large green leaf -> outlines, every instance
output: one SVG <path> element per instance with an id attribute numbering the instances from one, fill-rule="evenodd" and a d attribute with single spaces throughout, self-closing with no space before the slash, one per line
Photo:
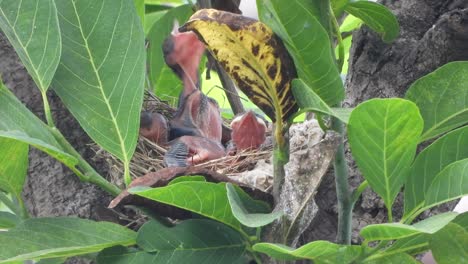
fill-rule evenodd
<path id="1" fill-rule="evenodd" d="M 418 155 L 411 169 L 410 175 L 407 180 L 405 186 L 404 206 L 405 216 L 417 209 L 423 204 L 427 190 L 439 172 L 443 170 L 448 165 L 456 161 L 463 159 L 468 158 L 468 131 L 468 127 L 463 127 L 445 135 L 433 143 Z"/>
<path id="2" fill-rule="evenodd" d="M 394 199 L 405 181 L 415 154 L 417 144 L 423 125 L 423 121 L 415 104 L 409 101 L 401 99 L 374 99 L 365 102 L 356 107 L 351 115 L 348 126 L 348 133 L 349 141 L 353 156 L 359 168 L 370 185 L 375 192 L 382 196 L 387 208 L 391 208 Z"/>
<path id="3" fill-rule="evenodd" d="M 136 233 L 126 228 L 113 223 L 99 222 L 76 218 L 56 217 L 58 218 L 34 218 L 26 220 L 18 224 L 15 228 L 11 229 L 7 232 L 0 232 L 0 263 L 23 260 L 64 257 L 97 252 L 105 248 L 117 245 L 124 245 L 126 246 L 135 244 L 136 237 Z"/>
<path id="4" fill-rule="evenodd" d="M 11 213 L 7 212 L 0 211 L 0 229 L 7 229 L 12 228 L 18 224 L 21 220 L 19 217 Z"/>
<path id="5" fill-rule="evenodd" d="M 147 252 L 158 252 L 160 256 L 164 255 L 171 258 L 163 263 L 218 263 L 219 259 L 223 259 L 223 263 L 231 263 L 240 258 L 246 249 L 246 244 L 239 233 L 224 224 L 209 220 L 194 219 L 184 221 L 173 227 L 168 227 L 158 222 L 154 221 L 147 222 L 138 232 L 137 241 L 138 246 Z"/>
<path id="6" fill-rule="evenodd" d="M 260 19 L 272 28 L 274 32 L 280 36 L 294 60 L 298 75 L 313 91 L 329 105 L 337 105 L 344 97 L 344 91 L 342 82 L 334 60 L 328 34 L 314 15 L 311 10 L 315 10 L 311 1 L 307 0 L 293 0 L 289 1 L 279 0 L 268 0 L 266 1 L 258 1 L 258 8 Z"/>
<path id="7" fill-rule="evenodd" d="M 452 222 L 453 223 L 457 224 L 463 228 L 468 232 L 468 211 L 457 216 Z"/>
<path id="8" fill-rule="evenodd" d="M 420 109 L 424 122 L 424 129 L 420 141 L 428 140 L 456 128 L 468 123 L 468 91 L 467 87 L 468 79 L 468 62 L 450 62 L 418 80 L 411 85 L 406 94 L 406 98 L 416 103 Z"/>
<path id="9" fill-rule="evenodd" d="M 303 246 L 297 249 L 291 248 L 281 244 L 263 243 L 258 243 L 253 246 L 253 250 L 266 254 L 274 259 L 283 260 L 290 260 L 307 259 L 316 261 L 318 263 L 327 263 L 331 264 L 336 263 L 349 263 L 361 254 L 361 246 L 347 246 L 335 244 L 327 241 L 314 241 Z"/>
<path id="10" fill-rule="evenodd" d="M 431 237 L 430 246 L 434 257 L 438 264 L 468 263 L 468 232 L 458 225 L 451 223 L 443 229 L 438 232 Z"/>
<path id="11" fill-rule="evenodd" d="M 61 53 L 61 38 L 56 9 L 54 0 L 25 0 L 21 1 L 15 0 L 4 0 L 0 2 L 0 27 L 7 37 L 15 49 L 24 65 L 40 90 L 44 92 L 48 89 L 58 65 Z"/>
<path id="12" fill-rule="evenodd" d="M 9 90 L 0 83 L 0 117 L 0 137 L 13 139 L 30 144 L 54 157 L 69 167 L 73 167 L 77 164 L 77 160 L 66 152 L 65 153 L 58 142 L 57 142 L 47 126 L 25 107 Z"/>
<path id="13" fill-rule="evenodd" d="M 455 162 L 449 165 L 436 176 L 432 183 L 427 190 L 425 198 L 425 203 L 423 206 L 423 208 L 427 209 L 436 205 L 456 199 L 468 194 L 468 158 L 460 161 Z"/>
<path id="14" fill-rule="evenodd" d="M 236 219 L 244 225 L 250 227 L 260 227 L 269 224 L 279 218 L 283 213 L 279 211 L 276 212 L 266 213 L 249 212 L 249 211 L 244 204 L 236 189 L 232 184 L 228 183 L 226 186 L 227 190 L 227 195 L 232 212 Z"/>
<path id="15" fill-rule="evenodd" d="M 345 8 L 345 11 L 359 18 L 367 25 L 372 29 L 382 35 L 382 39 L 386 42 L 390 42 L 394 40 L 399 34 L 399 26 L 397 18 L 391 13 L 389 9 L 382 5 L 378 3 L 365 1 L 360 1 L 356 2 L 348 3 Z"/>
<path id="16" fill-rule="evenodd" d="M 28 165 L 28 155 L 29 149 L 28 145 L 22 142 L 11 139 L 1 137 L 1 133 L 0 136 L 0 189 L 12 194 L 17 198 L 21 198 L 21 193 L 26 176 Z"/>
<path id="17" fill-rule="evenodd" d="M 149 33 L 155 22 L 160 20 L 162 17 L 167 11 L 161 11 L 157 12 L 153 12 L 145 15 L 145 19 L 144 30 L 146 36 L 149 37 Z"/>
<path id="18" fill-rule="evenodd" d="M 349 113 L 344 111 L 343 109 L 337 111 L 333 108 L 331 108 L 301 79 L 294 79 L 292 82 L 292 90 L 295 98 L 298 104 L 302 110 L 324 114 L 333 116 L 339 119 L 344 123 L 348 123 Z"/>
<path id="19" fill-rule="evenodd" d="M 429 247 L 430 234 L 421 233 L 416 235 L 400 239 L 393 243 L 389 248 L 385 250 L 385 252 L 380 254 L 383 256 L 404 252 L 411 254 L 416 254 L 427 251 Z"/>
<path id="20" fill-rule="evenodd" d="M 432 234 L 440 230 L 454 219 L 455 219 L 458 214 L 453 212 L 449 212 L 438 215 L 429 218 L 421 221 L 413 225 L 407 225 L 399 223 L 390 223 L 369 225 L 363 228 L 360 233 L 362 237 L 363 237 L 367 240 L 373 241 L 378 240 L 390 240 L 399 239 L 423 233 L 428 234 Z"/>
<path id="21" fill-rule="evenodd" d="M 167 204 L 191 211 L 226 224 L 240 231 L 241 227 L 240 223 L 233 215 L 228 201 L 225 184 L 221 183 L 218 184 L 206 182 L 181 182 L 167 186 L 140 191 L 130 189 L 129 191 L 134 194 L 159 202 Z"/>
<path id="22" fill-rule="evenodd" d="M 368 264 L 403 264 L 401 263 L 408 264 L 420 264 L 420 262 L 416 260 L 416 259 L 409 255 L 404 253 L 397 253 L 399 254 L 394 254 L 387 256 L 379 258 L 372 259 L 364 261 L 363 263 Z"/>
<path id="23" fill-rule="evenodd" d="M 92 0 L 80 1 L 56 1 L 62 37 L 63 49 L 61 60 L 52 84 L 54 89 L 91 138 L 105 149 L 119 158 L 125 163 L 129 163 L 136 146 L 138 134 L 140 112 L 143 98 L 145 71 L 145 58 L 144 33 L 132 0 L 123 0 L 119 1 L 109 0 L 96 1 Z"/>
<path id="24" fill-rule="evenodd" d="M 173 97 L 177 98 L 182 86 L 179 79 L 165 63 L 163 55 L 162 46 L 164 41 L 170 34 L 173 28 L 175 19 L 180 23 L 186 22 L 193 12 L 191 6 L 187 4 L 169 10 L 158 20 L 154 22 L 152 27 L 148 35 L 150 48 L 148 50 L 149 76 L 150 81 L 155 90 L 156 94 L 164 99 L 168 97 Z"/>

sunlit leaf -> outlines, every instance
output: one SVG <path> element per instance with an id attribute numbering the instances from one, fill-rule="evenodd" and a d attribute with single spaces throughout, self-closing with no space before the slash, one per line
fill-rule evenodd
<path id="1" fill-rule="evenodd" d="M 432 183 L 427 190 L 425 198 L 425 203 L 423 208 L 429 208 L 439 204 L 453 200 L 461 197 L 468 194 L 468 158 L 460 161 L 455 162 L 449 165 L 436 176 Z"/>
<path id="2" fill-rule="evenodd" d="M 424 203 L 425 195 L 429 187 L 437 175 L 448 165 L 458 160 L 468 158 L 468 148 L 463 146 L 468 146 L 468 127 L 463 127 L 447 134 L 440 138 L 425 149 L 418 155 L 411 169 L 410 176 L 409 176 L 405 185 L 404 207 L 405 215 L 420 207 Z"/>
<path id="3" fill-rule="evenodd" d="M 145 51 L 143 30 L 132 0 L 124 0 L 120 1 L 108 0 L 97 1 L 91 0 L 81 1 L 56 1 L 62 37 L 63 49 L 61 60 L 52 84 L 54 89 L 68 108 L 91 138 L 105 149 L 119 158 L 125 163 L 129 162 L 134 152 L 137 142 L 141 107 L 143 98 L 145 71 Z"/>
<path id="4" fill-rule="evenodd" d="M 354 109 L 349 120 L 348 129 L 348 133 L 349 141 L 353 156 L 359 168 L 370 185 L 375 192 L 382 196 L 387 208 L 391 208 L 393 202 L 401 187 L 406 180 L 412 162 L 416 151 L 417 142 L 423 127 L 423 121 L 415 104 L 409 101 L 401 99 L 372 99 L 361 104 Z"/>
<path id="5" fill-rule="evenodd" d="M 294 60 L 298 75 L 308 86 L 330 106 L 337 105 L 344 97 L 344 90 L 342 81 L 333 57 L 332 51 L 328 34 L 317 19 L 316 9 L 311 1 L 307 0 L 291 0 L 289 1 L 279 0 L 258 1 L 262 3 L 258 5 L 260 19 L 272 28 L 274 32 L 280 36 Z"/>
<path id="6" fill-rule="evenodd" d="M 53 0 L 25 0 L 21 1 L 15 0 L 4 0 L 0 2 L 0 26 L 2 30 L 8 38 L 26 68 L 40 90 L 44 92 L 48 89 L 57 68 L 60 59 L 61 51 L 61 39 L 55 3 Z"/>
<path id="7" fill-rule="evenodd" d="M 7 229 L 15 227 L 21 220 L 20 218 L 13 214 L 12 213 L 0 211 L 0 229 Z"/>
<path id="8" fill-rule="evenodd" d="M 240 234 L 226 225 L 214 221 L 197 219 L 193 219 L 184 221 L 173 227 L 167 227 L 155 221 L 151 221 L 142 226 L 138 233 L 137 242 L 138 246 L 147 252 L 159 252 L 158 257 L 161 258 L 159 263 L 219 263 L 220 258 L 225 263 L 232 263 L 239 259 L 246 249 L 246 244 Z"/>
<path id="9" fill-rule="evenodd" d="M 1 137 L 1 133 L 0 136 L 0 189 L 12 194 L 16 197 L 21 197 L 21 193 L 26 176 L 28 165 L 28 155 L 29 149 L 28 145 L 22 142 L 15 140 Z"/>
<path id="10" fill-rule="evenodd" d="M 406 93 L 406 98 L 416 103 L 420 110 L 424 121 L 424 129 L 420 141 L 424 141 L 435 137 L 468 123 L 468 100 L 465 99 L 468 97 L 468 89 L 465 87 L 468 82 L 468 62 L 451 62 L 441 67 L 413 83 Z"/>
<path id="11" fill-rule="evenodd" d="M 297 249 L 291 248 L 281 244 L 263 243 L 258 243 L 253 246 L 253 250 L 266 254 L 271 257 L 278 260 L 292 260 L 307 259 L 316 261 L 319 263 L 326 263 L 330 264 L 337 263 L 350 263 L 354 259 L 360 255 L 362 250 L 360 246 L 345 246 L 336 244 L 326 241 L 314 241 L 303 246 Z"/>
<path id="12" fill-rule="evenodd" d="M 266 25 L 256 20 L 232 13 L 209 9 L 203 9 L 194 14 L 182 28 L 183 31 L 193 31 L 198 34 L 207 47 L 220 64 L 233 79 L 241 90 L 273 121 L 280 120 L 285 121 L 298 110 L 291 91 L 291 81 L 296 75 L 293 62 L 281 41 Z"/>
<path id="13" fill-rule="evenodd" d="M 428 234 L 432 234 L 440 230 L 454 219 L 455 219 L 458 214 L 453 212 L 449 212 L 430 217 L 430 218 L 423 220 L 413 225 L 407 225 L 399 223 L 389 223 L 369 225 L 363 228 L 360 233 L 362 237 L 363 237 L 367 240 L 373 241 L 378 240 L 390 240 L 399 239 L 423 233 Z"/>
<path id="14" fill-rule="evenodd" d="M 20 223 L 15 227 L 6 232 L 0 232 L 0 263 L 23 260 L 72 256 L 97 252 L 105 248 L 117 245 L 130 245 L 135 244 L 136 237 L 136 233 L 126 228 L 116 224 L 103 222 L 96 222 L 84 219 L 74 218 L 57 217 L 55 218 L 36 218 L 28 219 Z"/>
<path id="15" fill-rule="evenodd" d="M 359 18 L 367 25 L 372 29 L 382 35 L 382 39 L 386 42 L 390 42 L 394 40 L 399 34 L 399 26 L 397 18 L 392 13 L 389 9 L 382 5 L 378 3 L 367 1 L 358 1 L 346 4 L 345 11 L 346 11 L 354 16 Z"/>

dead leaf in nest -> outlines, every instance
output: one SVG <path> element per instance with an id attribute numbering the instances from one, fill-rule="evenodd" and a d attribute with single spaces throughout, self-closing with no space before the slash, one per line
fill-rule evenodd
<path id="1" fill-rule="evenodd" d="M 274 122 L 278 119 L 285 121 L 299 109 L 291 91 L 291 82 L 297 75 L 293 61 L 282 42 L 269 27 L 259 21 L 239 15 L 213 9 L 202 9 L 194 14 L 186 24 L 182 26 L 179 30 L 183 32 L 188 31 L 194 31 L 205 44 L 213 56 L 218 60 L 220 64 L 236 83 L 239 88 Z"/>
<path id="2" fill-rule="evenodd" d="M 227 182 L 235 184 L 239 186 L 253 198 L 264 201 L 271 205 L 273 204 L 273 199 L 271 195 L 240 183 L 214 171 L 203 168 L 191 167 L 173 167 L 162 169 L 156 172 L 149 173 L 132 181 L 128 188 L 111 201 L 108 208 L 114 208 L 119 205 L 132 205 L 141 206 L 147 208 L 161 216 L 169 217 L 175 219 L 184 219 L 191 218 L 192 214 L 188 211 L 140 197 L 127 192 L 130 188 L 141 187 L 153 187 L 153 188 L 166 186 L 174 179 L 181 176 L 191 176 L 195 175 L 204 176 L 208 182 Z"/>

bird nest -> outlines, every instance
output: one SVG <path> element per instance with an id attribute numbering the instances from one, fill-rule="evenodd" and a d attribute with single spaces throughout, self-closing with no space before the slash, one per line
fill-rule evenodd
<path id="1" fill-rule="evenodd" d="M 234 155 L 227 155 L 221 158 L 205 162 L 194 166 L 200 168 L 208 169 L 232 178 L 242 173 L 253 169 L 259 160 L 269 160 L 272 154 L 272 149 L 271 138 L 268 134 L 266 143 L 260 149 L 243 151 L 239 152 Z M 130 174 L 133 179 L 166 168 L 163 159 L 165 154 L 168 149 L 166 147 L 160 146 L 145 138 L 140 136 L 138 142 L 135 152 L 130 164 Z M 124 166 L 121 161 L 98 145 L 94 143 L 89 146 L 95 152 L 94 160 L 104 160 L 108 166 L 109 180 L 120 187 L 124 186 L 123 180 Z M 169 118 L 171 118 L 175 111 L 167 102 L 162 101 L 150 93 L 146 92 L 143 108 L 147 111 L 156 112 L 160 113 Z"/>

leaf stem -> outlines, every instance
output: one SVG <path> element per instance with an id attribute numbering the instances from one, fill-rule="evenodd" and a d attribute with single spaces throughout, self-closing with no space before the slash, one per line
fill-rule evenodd
<path id="1" fill-rule="evenodd" d="M 343 67 L 345 54 L 344 50 L 344 46 L 343 41 L 339 27 L 338 21 L 337 20 L 333 13 L 334 12 L 330 12 L 331 23 L 335 34 L 338 48 L 338 56 L 337 61 L 339 72 L 341 73 Z"/>
<path id="2" fill-rule="evenodd" d="M 354 207 L 354 205 L 357 201 L 363 192 L 368 186 L 369 185 L 367 181 L 368 180 L 364 180 L 358 187 L 358 188 L 353 191 L 351 197 L 351 201 L 353 205 Z"/>
<path id="3" fill-rule="evenodd" d="M 274 134 L 274 139 L 273 162 L 273 173 L 274 177 L 273 182 L 273 196 L 275 204 L 278 204 L 280 199 L 281 186 L 282 186 L 285 180 L 285 174 L 284 165 L 288 162 L 289 158 L 289 143 L 288 136 L 289 125 L 286 125 L 285 131 L 283 131 L 283 124 L 281 118 L 276 121 L 274 125 L 275 129 Z"/>
<path id="4" fill-rule="evenodd" d="M 124 162 L 124 178 L 126 187 L 128 187 L 130 184 L 132 180 L 130 175 L 130 171 L 129 162 Z"/>
<path id="5" fill-rule="evenodd" d="M 391 206 L 386 206 L 387 210 L 388 217 L 388 221 L 389 223 L 393 222 L 392 206 L 390 205 Z"/>
<path id="6" fill-rule="evenodd" d="M 112 195 L 116 196 L 122 191 L 117 186 L 111 183 L 104 178 L 96 172 L 92 166 L 86 161 L 82 157 L 65 138 L 61 132 L 55 127 L 49 129 L 54 136 L 54 137 L 63 148 L 68 153 L 74 156 L 78 161 L 78 166 L 84 171 L 82 172 L 73 166 L 66 166 L 69 168 L 79 177 L 81 181 L 88 182 L 92 183 L 100 187 Z"/>
<path id="7" fill-rule="evenodd" d="M 46 91 L 41 90 L 41 94 L 43 102 L 44 112 L 47 123 L 49 127 L 54 128 L 55 126 L 52 116 L 51 112 L 50 107 L 47 96 Z"/>

